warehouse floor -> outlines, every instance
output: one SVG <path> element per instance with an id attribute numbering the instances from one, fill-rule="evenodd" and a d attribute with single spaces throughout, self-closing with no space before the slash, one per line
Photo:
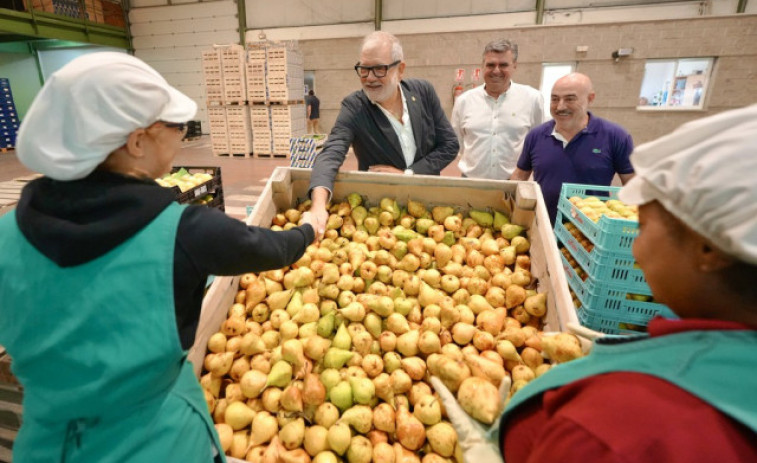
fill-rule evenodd
<path id="1" fill-rule="evenodd" d="M 220 166 L 221 170 L 226 212 L 233 218 L 245 219 L 247 207 L 255 204 L 271 173 L 278 166 L 289 166 L 288 159 L 279 158 L 273 159 L 268 158 L 212 156 L 209 136 L 203 136 L 198 139 L 184 142 L 182 150 L 174 162 L 174 166 Z M 26 179 L 35 173 L 23 167 L 15 155 L 13 150 L 0 153 L 0 182 L 6 182 L 18 179 Z M 357 161 L 351 151 L 341 170 L 357 170 Z M 0 201 L 6 198 L 6 202 L 12 202 L 15 195 L 12 188 L 0 188 Z M 445 176 L 460 176 L 456 160 L 441 173 Z M 0 215 L 10 209 L 0 202 Z"/>

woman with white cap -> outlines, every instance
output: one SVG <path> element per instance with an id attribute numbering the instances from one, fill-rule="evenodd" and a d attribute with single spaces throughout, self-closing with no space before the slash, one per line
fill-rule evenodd
<path id="1" fill-rule="evenodd" d="M 498 423 L 488 430 L 467 416 L 451 394 L 436 379 L 432 379 L 457 430 L 466 462 L 504 460 L 508 463 L 559 461 L 563 463 L 598 461 L 632 463 L 753 462 L 757 459 L 757 151 L 757 105 L 690 122 L 667 136 L 637 148 L 631 158 L 637 175 L 619 192 L 623 202 L 639 205 L 639 232 L 632 251 L 657 301 L 666 304 L 680 319 L 651 319 L 647 335 L 598 340 L 589 356 L 553 368 L 514 395 Z"/>
<path id="2" fill-rule="evenodd" d="M 205 462 L 225 460 L 200 386 L 185 355 L 194 341 L 207 275 L 228 275 L 283 267 L 297 260 L 315 237 L 307 216 L 303 225 L 282 233 L 248 226 L 210 207 L 177 205 L 170 190 L 161 187 L 153 180 L 168 172 L 180 146 L 186 122 L 196 114 L 196 103 L 169 85 L 157 72 L 138 59 L 123 53 L 105 52 L 78 57 L 50 77 L 34 101 L 19 131 L 17 153 L 22 163 L 45 176 L 26 185 L 16 210 L 0 218 L 0 342 L 13 358 L 12 369 L 24 387 L 23 422 L 14 444 L 14 462 Z"/>

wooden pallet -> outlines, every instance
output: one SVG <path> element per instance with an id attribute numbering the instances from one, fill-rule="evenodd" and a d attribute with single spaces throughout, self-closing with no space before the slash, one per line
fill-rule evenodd
<path id="1" fill-rule="evenodd" d="M 288 159 L 290 155 L 289 154 L 289 153 L 284 154 L 278 153 L 253 153 L 253 155 L 257 158 L 278 159 Z"/>
<path id="2" fill-rule="evenodd" d="M 228 157 L 232 158 L 237 157 L 249 158 L 254 154 L 252 153 L 214 153 L 215 156 L 222 157 Z"/>
<path id="3" fill-rule="evenodd" d="M 288 99 L 273 99 L 269 98 L 266 102 L 265 104 L 268 105 L 290 105 L 305 104 L 304 100 L 296 99 L 292 100 Z"/>

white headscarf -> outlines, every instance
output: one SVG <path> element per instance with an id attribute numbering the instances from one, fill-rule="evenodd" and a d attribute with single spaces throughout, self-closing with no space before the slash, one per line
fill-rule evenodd
<path id="1" fill-rule="evenodd" d="M 752 264 L 757 264 L 757 105 L 729 111 L 688 123 L 666 136 L 636 148 L 630 158 L 637 175 L 620 191 L 619 199 L 631 204 L 642 204 L 657 200 L 671 213 L 698 233 L 707 238 L 723 252 Z"/>
<path id="2" fill-rule="evenodd" d="M 20 127 L 16 148 L 18 157 L 25 166 L 56 180 L 75 180 L 87 176 L 115 150 L 125 144 L 130 133 L 139 128 L 145 128 L 158 121 L 181 123 L 189 120 L 196 114 L 197 106 L 195 102 L 168 84 L 160 74 L 142 61 L 128 54 L 116 52 L 99 52 L 85 55 L 75 59 L 53 74 L 36 97 Z"/>

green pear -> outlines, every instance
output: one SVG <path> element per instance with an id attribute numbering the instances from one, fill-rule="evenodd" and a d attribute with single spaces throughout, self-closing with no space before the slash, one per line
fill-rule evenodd
<path id="1" fill-rule="evenodd" d="M 508 224 L 510 223 L 508 217 L 504 214 L 500 212 L 495 210 L 494 213 L 493 228 L 497 230 L 500 230 L 503 225 Z"/>
<path id="2" fill-rule="evenodd" d="M 298 314 L 301 310 L 303 306 L 303 302 L 302 293 L 299 291 L 295 291 L 291 298 L 286 306 L 286 311 L 292 318 Z"/>
<path id="3" fill-rule="evenodd" d="M 419 218 L 416 222 L 415 226 L 417 232 L 423 235 L 427 234 L 429 228 L 435 224 L 434 220 L 425 218 Z"/>
<path id="4" fill-rule="evenodd" d="M 392 213 L 388 211 L 382 211 L 379 215 L 378 220 L 380 225 L 386 227 L 392 227 L 394 224 L 394 220 L 395 220 Z"/>
<path id="5" fill-rule="evenodd" d="M 371 408 L 366 405 L 356 405 L 346 410 L 345 410 L 341 417 L 340 421 L 345 422 L 357 431 L 358 433 L 365 434 L 369 432 L 373 426 L 373 412 Z M 369 383 L 371 381 L 366 379 Z"/>
<path id="6" fill-rule="evenodd" d="M 475 210 L 471 210 L 468 215 L 475 220 L 477 224 L 483 227 L 491 227 L 493 223 L 494 218 L 492 214 L 485 211 Z"/>
<path id="7" fill-rule="evenodd" d="M 316 331 L 318 335 L 324 338 L 330 338 L 335 326 L 336 315 L 335 311 L 330 311 L 324 315 L 320 317 L 317 323 L 317 329 Z"/>
<path id="8" fill-rule="evenodd" d="M 350 377 L 349 381 L 352 391 L 352 396 L 355 403 L 362 404 L 369 404 L 375 395 L 375 387 L 372 380 L 365 377 L 362 378 L 358 377 Z"/>
<path id="9" fill-rule="evenodd" d="M 281 351 L 282 355 L 282 359 L 298 369 L 305 365 L 306 359 L 304 355 L 304 348 L 302 342 L 298 339 L 289 339 L 283 343 Z"/>
<path id="10" fill-rule="evenodd" d="M 403 297 L 399 297 L 394 300 L 394 311 L 404 316 L 407 316 L 413 308 L 414 304 L 413 300 Z"/>
<path id="11" fill-rule="evenodd" d="M 382 332 L 382 320 L 380 316 L 372 312 L 367 314 L 362 322 L 368 332 L 377 340 Z"/>
<path id="12" fill-rule="evenodd" d="M 357 207 L 362 205 L 363 201 L 363 200 L 362 196 L 358 193 L 354 192 L 348 195 L 347 200 L 349 204 L 353 210 Z"/>
<path id="13" fill-rule="evenodd" d="M 447 206 L 437 206 L 432 209 L 432 215 L 435 222 L 439 224 L 443 224 L 444 220 L 450 215 L 454 214 L 454 208 Z"/>
<path id="14" fill-rule="evenodd" d="M 395 236 L 401 241 L 406 242 L 417 237 L 417 233 L 414 231 L 401 226 L 395 226 L 392 231 Z"/>
<path id="15" fill-rule="evenodd" d="M 524 227 L 518 225 L 512 224 L 506 224 L 501 227 L 501 231 L 502 237 L 506 239 L 511 240 L 516 236 L 520 235 L 524 231 Z"/>
<path id="16" fill-rule="evenodd" d="M 288 289 L 290 290 L 279 291 L 271 293 L 266 299 L 266 302 L 272 312 L 279 309 L 284 309 L 288 304 L 293 295 L 294 291 L 293 289 Z"/>
<path id="17" fill-rule="evenodd" d="M 343 323 L 338 327 L 336 335 L 334 337 L 332 344 L 333 347 L 347 351 L 351 350 L 351 337 L 347 329 L 346 324 Z"/>
<path id="18" fill-rule="evenodd" d="M 364 219 L 363 224 L 366 229 L 370 235 L 375 235 L 380 225 L 377 217 L 369 216 Z"/>
<path id="19" fill-rule="evenodd" d="M 329 396 L 329 401 L 336 406 L 343 412 L 353 405 L 352 389 L 350 385 L 347 381 L 342 381 L 332 387 L 328 394 Z"/>
<path id="20" fill-rule="evenodd" d="M 328 392 L 336 385 L 341 381 L 341 376 L 340 372 L 336 369 L 332 368 L 325 368 L 320 374 L 320 379 L 323 384 Z"/>
<path id="21" fill-rule="evenodd" d="M 333 347 L 330 347 L 327 351 L 323 361 L 323 365 L 327 368 L 334 368 L 338 369 L 343 367 L 346 363 L 348 361 L 353 357 L 354 353 L 349 351 Z"/>
<path id="22" fill-rule="evenodd" d="M 450 231 L 446 231 L 442 239 L 441 243 L 443 243 L 448 246 L 451 246 L 455 244 L 457 240 L 454 234 L 454 232 Z"/>
<path id="23" fill-rule="evenodd" d="M 339 229 L 343 224 L 343 218 L 340 216 L 336 214 L 330 214 L 327 220 L 326 227 L 327 230 L 334 229 Z"/>
<path id="24" fill-rule="evenodd" d="M 292 379 L 293 370 L 291 365 L 287 362 L 283 360 L 278 360 L 272 367 L 267 379 L 266 387 L 271 386 L 282 388 L 282 389 L 289 385 Z"/>
<path id="25" fill-rule="evenodd" d="M 349 425 L 343 422 L 337 422 L 328 429 L 327 436 L 327 440 L 330 448 L 338 455 L 344 455 L 350 446 L 352 434 Z M 332 460 L 336 462 L 336 459 Z"/>
<path id="26" fill-rule="evenodd" d="M 394 312 L 394 301 L 391 297 L 385 296 L 380 296 L 368 299 L 367 304 L 367 308 L 371 310 L 376 313 L 382 317 L 387 317 Z"/>
<path id="27" fill-rule="evenodd" d="M 381 199 L 379 206 L 380 206 L 381 210 L 386 211 L 391 213 L 393 220 L 398 220 L 401 216 L 401 210 L 395 199 L 386 197 Z"/>
<path id="28" fill-rule="evenodd" d="M 407 243 L 401 240 L 396 243 L 390 251 L 394 257 L 400 260 L 407 254 L 408 250 Z"/>
<path id="29" fill-rule="evenodd" d="M 362 206 L 357 206 L 352 209 L 351 213 L 351 217 L 354 221 L 357 226 L 363 225 L 365 219 L 368 217 L 368 211 Z"/>
<path id="30" fill-rule="evenodd" d="M 407 207 L 409 214 L 416 218 L 421 218 L 427 212 L 426 207 L 423 203 L 417 202 L 412 200 L 408 200 Z"/>

